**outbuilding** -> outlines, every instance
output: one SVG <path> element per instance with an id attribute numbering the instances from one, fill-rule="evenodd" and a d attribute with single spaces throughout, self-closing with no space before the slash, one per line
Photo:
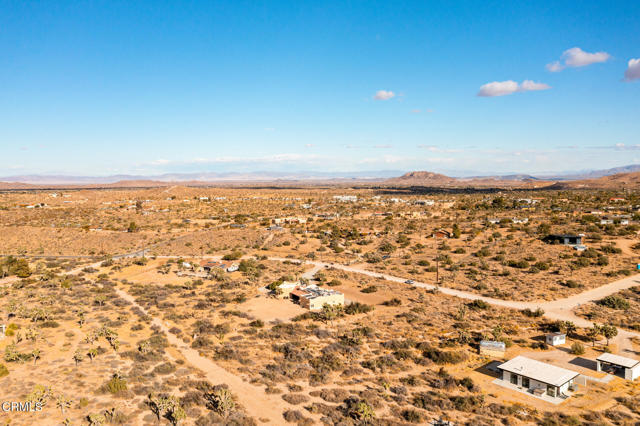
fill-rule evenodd
<path id="1" fill-rule="evenodd" d="M 536 394 L 541 394 L 545 393 L 552 397 L 563 397 L 569 389 L 573 387 L 574 381 L 580 374 L 577 372 L 559 367 L 522 356 L 518 356 L 496 367 L 501 371 L 503 380 L 516 386 L 525 388 Z"/>
<path id="2" fill-rule="evenodd" d="M 564 333 L 557 332 L 555 333 L 551 333 L 546 335 L 545 340 L 548 345 L 555 346 L 561 345 L 566 343 L 566 334 Z"/>
<path id="3" fill-rule="evenodd" d="M 597 371 L 610 371 L 614 374 L 618 373 L 626 379 L 629 380 L 634 380 L 640 377 L 640 361 L 635 359 L 625 357 L 609 353 L 603 353 L 596 359 L 597 367 Z"/>

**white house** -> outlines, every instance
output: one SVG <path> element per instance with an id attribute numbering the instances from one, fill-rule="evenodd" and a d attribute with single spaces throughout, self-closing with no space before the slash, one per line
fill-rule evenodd
<path id="1" fill-rule="evenodd" d="M 545 340 L 548 345 L 555 346 L 561 345 L 566 343 L 566 334 L 557 332 L 553 333 L 547 334 Z"/>
<path id="2" fill-rule="evenodd" d="M 560 397 L 566 394 L 569 388 L 573 386 L 575 378 L 581 375 L 577 372 L 559 367 L 522 356 L 518 356 L 496 367 L 501 371 L 502 377 L 501 379 L 516 386 L 525 388 L 536 394 L 541 394 L 545 393 L 552 397 Z"/>
<path id="3" fill-rule="evenodd" d="M 596 359 L 597 367 L 597 371 L 607 370 L 612 369 L 614 373 L 620 370 L 624 373 L 624 378 L 628 380 L 634 380 L 640 377 L 640 361 L 622 356 L 609 353 L 603 353 Z"/>

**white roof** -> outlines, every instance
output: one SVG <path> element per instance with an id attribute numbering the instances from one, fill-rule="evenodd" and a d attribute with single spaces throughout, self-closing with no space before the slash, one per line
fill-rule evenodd
<path id="1" fill-rule="evenodd" d="M 640 364 L 640 361 L 635 359 L 625 357 L 609 353 L 602 353 L 596 360 L 605 362 L 617 365 L 627 368 L 631 368 L 639 364 Z"/>
<path id="2" fill-rule="evenodd" d="M 579 375 L 579 373 L 571 370 L 566 369 L 532 359 L 522 356 L 518 356 L 498 366 L 498 368 L 506 371 L 520 375 L 548 384 L 555 386 L 561 386 L 569 381 Z"/>

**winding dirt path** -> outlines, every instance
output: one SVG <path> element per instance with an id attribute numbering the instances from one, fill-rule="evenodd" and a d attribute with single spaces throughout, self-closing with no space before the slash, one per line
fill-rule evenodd
<path id="1" fill-rule="evenodd" d="M 266 394 L 263 388 L 256 386 L 244 381 L 241 377 L 226 370 L 207 358 L 203 356 L 169 331 L 169 325 L 156 317 L 152 317 L 152 324 L 157 326 L 165 333 L 170 344 L 174 345 L 191 365 L 201 370 L 212 384 L 226 384 L 236 396 L 249 415 L 256 419 L 268 420 L 274 424 L 284 424 L 282 413 L 293 408 L 277 395 Z M 120 288 L 115 288 L 116 294 L 123 299 L 128 301 L 147 314 L 146 310 L 136 302 L 135 298 Z"/>

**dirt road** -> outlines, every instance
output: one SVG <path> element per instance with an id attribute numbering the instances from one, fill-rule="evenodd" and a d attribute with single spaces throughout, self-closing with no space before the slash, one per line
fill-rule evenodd
<path id="1" fill-rule="evenodd" d="M 203 371 L 209 381 L 213 384 L 226 384 L 245 408 L 248 414 L 256 419 L 263 419 L 275 424 L 282 424 L 284 420 L 281 414 L 292 407 L 277 395 L 266 394 L 263 388 L 256 386 L 244 381 L 241 376 L 233 374 L 219 366 L 209 359 L 200 355 L 199 353 L 169 331 L 169 326 L 158 318 L 153 317 L 152 323 L 157 326 L 165 333 L 170 344 L 175 346 L 192 366 Z M 117 287 L 114 291 L 123 299 L 128 301 L 147 314 L 146 310 L 136 302 L 135 298 Z"/>

